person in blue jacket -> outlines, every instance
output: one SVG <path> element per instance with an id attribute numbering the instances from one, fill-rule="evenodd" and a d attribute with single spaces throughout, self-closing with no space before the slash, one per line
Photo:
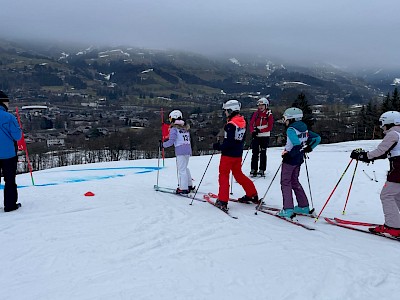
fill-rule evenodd
<path id="1" fill-rule="evenodd" d="M 18 197 L 16 181 L 17 165 L 18 158 L 17 157 L 17 141 L 21 139 L 22 135 L 21 129 L 16 119 L 12 114 L 8 112 L 9 102 L 8 96 L 2 91 L 0 91 L 0 173 L 4 180 L 4 211 L 9 212 L 17 209 L 22 205 L 16 201 L 18 201 Z"/>
<path id="2" fill-rule="evenodd" d="M 287 141 L 284 149 L 282 153 L 281 188 L 283 199 L 283 208 L 278 215 L 287 218 L 293 218 L 296 213 L 306 214 L 310 214 L 309 202 L 302 186 L 299 181 L 300 168 L 304 160 L 305 153 L 309 153 L 320 143 L 321 139 L 319 135 L 307 129 L 307 125 L 302 121 L 303 113 L 301 109 L 294 107 L 286 109 L 283 115 L 283 120 L 286 127 Z M 298 206 L 294 206 L 293 193 L 295 194 Z"/>

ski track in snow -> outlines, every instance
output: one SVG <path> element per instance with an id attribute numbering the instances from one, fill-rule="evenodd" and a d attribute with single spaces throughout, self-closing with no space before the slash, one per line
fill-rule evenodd
<path id="1" fill-rule="evenodd" d="M 207 203 L 195 202 L 189 205 L 192 200 L 152 190 L 157 174 L 156 167 L 141 174 L 139 167 L 157 166 L 157 160 L 139 160 L 66 167 L 34 173 L 36 183 L 43 186 L 31 186 L 29 174 L 18 175 L 17 184 L 27 187 L 19 189 L 19 198 L 23 206 L 16 212 L 0 213 L 0 257 L 2 269 L 0 277 L 1 299 L 291 299 L 397 299 L 400 271 L 398 242 L 354 232 L 326 224 L 322 217 L 315 224 L 312 218 L 298 217 L 299 221 L 318 229 L 312 232 L 264 214 L 255 215 L 254 205 L 228 203 L 232 214 L 238 216 L 238 220 L 231 219 Z M 314 205 L 318 214 L 350 160 L 349 155 L 352 149 L 360 147 L 370 150 L 380 141 L 361 141 L 318 146 L 307 161 L 312 188 Z M 344 218 L 379 223 L 384 223 L 379 196 L 388 166 L 388 161 L 376 161 L 374 165 L 359 164 Z M 341 216 L 355 162 L 347 171 L 322 216 Z M 281 148 L 269 148 L 268 153 L 267 178 L 254 181 L 260 196 L 264 194 L 280 163 Z M 218 173 L 219 155 L 215 155 L 199 189 L 204 192 L 218 192 Z M 177 187 L 175 158 L 165 160 L 165 167 L 159 171 L 159 186 Z M 199 182 L 210 157 L 192 157 L 189 165 L 196 186 Z M 279 173 L 265 199 L 268 205 L 282 207 Z M 305 192 L 309 195 L 306 173 L 303 165 L 300 176 Z M 243 196 L 243 190 L 234 182 L 233 193 L 235 197 Z M 250 170 L 250 154 L 245 161 L 243 169 L 247 175 Z M 373 176 L 375 170 L 378 182 L 370 181 L 362 170 Z M 86 191 L 94 191 L 95 197 L 83 197 Z M 70 181 L 72 172 L 76 181 Z M 45 185 L 57 181 L 57 185 Z"/>

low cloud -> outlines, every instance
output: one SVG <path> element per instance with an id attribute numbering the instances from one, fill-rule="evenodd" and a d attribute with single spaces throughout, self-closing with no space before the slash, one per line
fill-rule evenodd
<path id="1" fill-rule="evenodd" d="M 99 45 L 124 45 L 160 49 L 170 49 L 185 50 L 206 54 L 233 53 L 248 53 L 275 56 L 298 63 L 320 61 L 349 67 L 400 66 L 400 41 L 398 37 L 399 17 L 394 7 L 398 7 L 398 0 L 377 1 L 373 0 L 318 0 L 304 0 L 300 1 L 286 0 L 277 1 L 255 0 L 184 1 L 178 0 L 151 1 L 145 0 L 72 0 L 68 1 L 46 0 L 30 1 L 26 0 L 12 1 L 6 0 L 0 12 L 0 37 L 53 40 L 59 42 L 75 42 Z"/>

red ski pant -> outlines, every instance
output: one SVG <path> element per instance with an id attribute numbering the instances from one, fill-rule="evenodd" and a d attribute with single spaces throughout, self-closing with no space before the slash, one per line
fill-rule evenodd
<path id="1" fill-rule="evenodd" d="M 224 202 L 228 202 L 229 198 L 229 187 L 230 189 L 229 180 L 229 176 L 231 171 L 236 181 L 242 186 L 245 191 L 247 196 L 250 197 L 257 195 L 257 191 L 254 184 L 247 176 L 242 173 L 241 167 L 242 157 L 237 157 L 221 156 L 219 168 L 219 188 L 218 199 Z"/>

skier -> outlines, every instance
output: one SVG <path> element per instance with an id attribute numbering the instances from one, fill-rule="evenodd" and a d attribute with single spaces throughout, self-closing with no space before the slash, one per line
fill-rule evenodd
<path id="1" fill-rule="evenodd" d="M 241 103 L 236 100 L 228 100 L 222 107 L 228 120 L 224 128 L 224 139 L 221 145 L 219 142 L 213 144 L 213 149 L 216 150 L 221 151 L 221 156 L 219 168 L 219 189 L 218 198 L 215 205 L 223 210 L 228 210 L 227 205 L 229 197 L 229 176 L 231 171 L 237 182 L 242 186 L 245 191 L 246 195 L 239 199 L 240 202 L 249 202 L 258 203 L 258 194 L 253 182 L 242 172 L 241 166 L 243 150 L 244 138 L 246 130 L 246 122 L 244 118 L 240 113 Z"/>
<path id="2" fill-rule="evenodd" d="M 382 141 L 375 150 L 367 152 L 362 149 L 356 149 L 352 151 L 350 157 L 357 160 L 368 163 L 372 162 L 376 159 L 383 159 L 388 158 L 390 163 L 390 168 L 387 174 L 387 180 L 384 185 L 380 194 L 380 197 L 384 214 L 385 224 L 374 227 L 368 229 L 374 233 L 387 233 L 395 237 L 400 237 L 400 152 L 400 112 L 396 111 L 387 111 L 380 116 L 379 121 L 384 134 L 385 135 Z"/>
<path id="3" fill-rule="evenodd" d="M 0 176 L 4 177 L 4 211 L 8 212 L 16 210 L 22 205 L 18 202 L 17 204 L 18 196 L 16 181 L 17 165 L 17 141 L 21 139 L 22 135 L 22 132 L 16 118 L 10 113 L 8 113 L 9 99 L 4 92 L 0 91 Z"/>
<path id="4" fill-rule="evenodd" d="M 283 115 L 283 121 L 286 127 L 287 141 L 282 154 L 281 188 L 283 199 L 283 208 L 278 214 L 279 216 L 292 219 L 296 213 L 310 214 L 309 203 L 303 188 L 299 181 L 300 168 L 304 160 L 305 153 L 309 153 L 320 143 L 321 139 L 319 135 L 307 129 L 306 123 L 302 122 L 303 114 L 302 110 L 295 107 L 286 109 Z M 298 204 L 299 205 L 294 207 L 292 190 L 294 191 Z"/>
<path id="5" fill-rule="evenodd" d="M 179 186 L 176 191 L 177 194 L 188 194 L 195 189 L 192 184 L 192 179 L 190 171 L 188 167 L 189 159 L 192 154 L 191 144 L 190 139 L 190 133 L 189 131 L 190 127 L 182 118 L 182 112 L 179 110 L 173 110 L 169 115 L 170 124 L 169 139 L 163 143 L 160 141 L 161 147 L 167 148 L 173 145 L 175 146 L 175 150 L 177 166 L 179 177 Z"/>
<path id="6" fill-rule="evenodd" d="M 266 164 L 266 153 L 269 142 L 270 133 L 273 127 L 274 119 L 271 110 L 267 109 L 269 108 L 269 102 L 268 96 L 260 98 L 257 102 L 258 109 L 253 114 L 250 121 L 250 131 L 252 135 L 252 140 L 251 145 L 252 151 L 251 166 L 251 170 L 250 175 L 255 178 L 258 175 L 265 176 Z M 258 169 L 258 161 L 260 157 L 260 166 Z"/>

